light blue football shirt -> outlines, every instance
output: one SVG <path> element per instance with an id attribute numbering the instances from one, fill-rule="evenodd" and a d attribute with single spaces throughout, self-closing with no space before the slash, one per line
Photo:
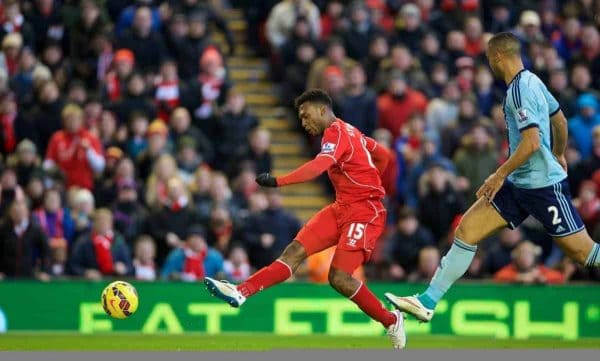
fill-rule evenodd
<path id="1" fill-rule="evenodd" d="M 528 161 L 511 173 L 507 179 L 518 187 L 530 189 L 546 187 L 559 182 L 568 177 L 552 153 L 552 133 L 550 121 L 550 117 L 560 110 L 559 104 L 539 78 L 530 71 L 522 69 L 509 84 L 503 107 L 508 134 L 508 141 L 511 154 L 516 150 L 521 140 L 521 131 L 533 127 L 538 127 L 540 135 L 540 149 L 531 156 Z"/>

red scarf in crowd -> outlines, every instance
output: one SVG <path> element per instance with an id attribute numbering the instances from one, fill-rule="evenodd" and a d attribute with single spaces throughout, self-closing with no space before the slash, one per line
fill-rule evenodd
<path id="1" fill-rule="evenodd" d="M 103 235 L 93 232 L 91 236 L 95 252 L 97 262 L 99 270 L 102 274 L 108 275 L 113 273 L 114 267 L 111 249 L 114 238 L 112 232 Z"/>
<path id="2" fill-rule="evenodd" d="M 115 101 L 121 98 L 121 89 L 120 80 L 116 73 L 117 72 L 109 72 L 106 76 L 106 88 L 108 97 L 110 101 Z"/>
<path id="3" fill-rule="evenodd" d="M 206 256 L 206 250 L 204 249 L 198 252 L 194 251 L 188 247 L 184 249 L 185 258 L 182 277 L 186 280 L 193 281 L 193 280 L 204 279 L 205 273 L 203 262 Z"/>
<path id="4" fill-rule="evenodd" d="M 4 135 L 4 139 L 3 148 L 6 153 L 10 153 L 14 151 L 15 147 L 16 147 L 17 141 L 16 135 L 14 129 L 14 122 L 16 117 L 16 113 L 9 113 L 5 114 L 1 114 L 0 117 L 1 129 Z"/>
<path id="5" fill-rule="evenodd" d="M 180 103 L 179 96 L 180 98 L 180 92 L 178 84 L 178 79 L 173 81 L 163 81 L 158 84 L 156 88 L 155 97 L 155 101 L 157 105 L 158 109 L 158 117 L 167 123 L 172 109 L 176 108 Z"/>

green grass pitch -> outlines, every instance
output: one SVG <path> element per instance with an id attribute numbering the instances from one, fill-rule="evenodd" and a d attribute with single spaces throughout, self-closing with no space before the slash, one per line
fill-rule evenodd
<path id="1" fill-rule="evenodd" d="M 374 337 L 356 337 L 315 335 L 307 336 L 277 336 L 266 334 L 233 334 L 217 335 L 195 334 L 171 335 L 144 335 L 137 333 L 122 333 L 83 335 L 74 333 L 18 333 L 0 334 L 0 350 L 74 350 L 93 351 L 116 350 L 145 351 L 259 351 L 282 349 L 391 349 L 390 343 L 386 336 Z M 489 338 L 480 338 L 441 336 L 415 336 L 408 339 L 407 349 L 519 349 L 600 348 L 600 339 L 583 339 L 575 341 L 566 341 L 554 339 L 514 340 L 496 340 Z"/>

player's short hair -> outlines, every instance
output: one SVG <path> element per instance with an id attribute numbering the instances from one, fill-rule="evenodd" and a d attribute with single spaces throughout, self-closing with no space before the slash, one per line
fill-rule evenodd
<path id="1" fill-rule="evenodd" d="M 488 42 L 488 47 L 491 51 L 510 56 L 516 56 L 520 54 L 521 46 L 520 40 L 513 34 L 509 32 L 501 32 L 494 35 Z"/>
<path id="2" fill-rule="evenodd" d="M 324 90 L 320 89 L 311 89 L 306 91 L 299 96 L 295 100 L 295 108 L 298 109 L 303 104 L 307 102 L 316 103 L 328 106 L 330 109 L 332 106 L 332 100 L 328 94 Z"/>

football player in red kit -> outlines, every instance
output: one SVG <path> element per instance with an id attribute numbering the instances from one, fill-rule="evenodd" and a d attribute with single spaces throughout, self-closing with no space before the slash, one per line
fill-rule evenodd
<path id="1" fill-rule="evenodd" d="M 386 167 L 390 157 L 388 150 L 349 124 L 336 117 L 332 110 L 332 101 L 326 92 L 317 89 L 307 91 L 298 97 L 295 104 L 303 127 L 312 135 L 323 135 L 320 152 L 315 158 L 286 175 L 276 178 L 267 173 L 260 174 L 256 180 L 263 187 L 279 187 L 311 180 L 326 171 L 335 189 L 336 201 L 324 208 L 308 221 L 278 259 L 268 266 L 261 269 L 238 286 L 206 277 L 205 282 L 210 292 L 235 307 L 241 306 L 247 298 L 259 291 L 284 281 L 290 277 L 303 260 L 309 256 L 335 245 L 336 249 L 328 276 L 331 286 L 341 294 L 347 297 L 369 316 L 386 327 L 394 348 L 404 348 L 406 341 L 403 323 L 403 314 L 397 311 L 388 311 L 363 282 L 351 277 L 354 270 L 369 260 L 377 240 L 384 230 L 386 219 L 386 211 L 382 202 L 385 192 L 381 184 L 380 174 Z"/>

